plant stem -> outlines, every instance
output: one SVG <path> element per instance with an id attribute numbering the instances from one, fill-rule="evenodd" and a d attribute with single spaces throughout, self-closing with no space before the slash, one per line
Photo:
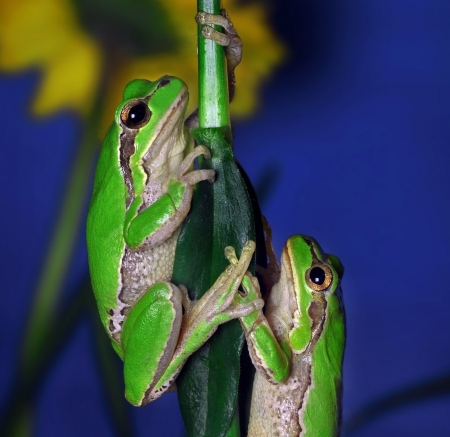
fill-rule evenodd
<path id="1" fill-rule="evenodd" d="M 45 340 L 44 335 L 47 331 L 50 322 L 54 316 L 61 290 L 69 267 L 75 241 L 79 228 L 89 188 L 92 164 L 96 151 L 97 143 L 96 139 L 98 123 L 98 112 L 96 107 L 84 127 L 83 137 L 75 157 L 73 166 L 68 178 L 67 187 L 51 241 L 40 276 L 23 343 L 21 358 L 21 365 L 25 376 L 32 373 L 35 361 L 39 358 L 41 345 Z"/>
<path id="2" fill-rule="evenodd" d="M 216 127 L 230 126 L 228 94 L 228 87 L 224 48 L 215 42 L 203 37 L 199 27 L 198 36 L 198 57 L 199 79 L 199 128 Z M 208 13 L 217 14 L 221 14 L 221 4 L 220 0 L 197 0 L 198 11 L 203 11 Z M 213 26 L 217 31 L 219 26 Z"/>

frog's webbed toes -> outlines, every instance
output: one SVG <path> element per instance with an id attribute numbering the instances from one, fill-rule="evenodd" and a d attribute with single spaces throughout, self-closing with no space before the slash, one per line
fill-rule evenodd
<path id="1" fill-rule="evenodd" d="M 202 26 L 201 32 L 204 37 L 213 41 L 220 45 L 227 47 L 227 58 L 230 70 L 233 70 L 240 63 L 242 56 L 242 42 L 235 29 L 225 10 L 222 8 L 222 15 L 208 14 L 210 13 L 202 12 L 198 13 L 195 18 L 198 25 Z M 224 29 L 223 33 L 212 28 L 211 25 L 216 25 L 220 26 Z"/>
<path id="2" fill-rule="evenodd" d="M 230 42 L 230 37 L 226 34 L 220 32 L 212 28 L 211 26 L 206 25 L 202 27 L 201 32 L 204 37 L 213 41 L 222 46 L 228 46 Z"/>
<path id="3" fill-rule="evenodd" d="M 250 302 L 240 303 L 235 303 L 228 308 L 225 312 L 230 318 L 239 318 L 247 316 L 251 314 L 256 311 L 258 311 L 262 309 L 264 305 L 264 301 L 261 299 L 256 299 Z"/>
<path id="4" fill-rule="evenodd" d="M 215 174 L 214 170 L 208 170 L 205 169 L 201 170 L 194 170 L 191 172 L 183 176 L 180 180 L 190 186 L 194 186 L 195 185 L 199 182 L 201 181 L 205 181 L 214 182 L 215 176 Z"/>
<path id="5" fill-rule="evenodd" d="M 200 156 L 204 156 L 204 158 L 208 159 L 212 158 L 209 150 L 206 146 L 200 145 L 195 147 L 193 151 L 188 154 L 183 160 L 179 166 L 177 173 L 179 178 L 183 176 L 189 171 L 193 164 L 195 159 Z"/>
<path id="6" fill-rule="evenodd" d="M 206 159 L 210 159 L 211 156 L 208 148 L 204 146 L 200 145 L 200 146 L 195 147 L 193 151 L 187 155 L 181 163 L 179 167 L 177 172 L 177 176 L 178 180 L 188 185 L 192 186 L 201 181 L 206 180 L 213 182 L 215 178 L 215 174 L 214 170 L 204 169 L 198 170 L 194 170 L 190 171 L 195 159 L 200 156 L 204 156 Z"/>
<path id="7" fill-rule="evenodd" d="M 235 249 L 231 246 L 227 246 L 224 251 L 225 255 L 225 256 L 230 263 L 230 264 L 234 265 L 238 264 L 239 261 L 237 257 Z"/>

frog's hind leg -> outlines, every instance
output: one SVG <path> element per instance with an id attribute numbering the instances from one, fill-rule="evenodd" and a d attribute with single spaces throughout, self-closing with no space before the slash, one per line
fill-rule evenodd
<path id="1" fill-rule="evenodd" d="M 121 339 L 124 357 L 125 395 L 129 402 L 136 406 L 142 406 L 149 402 L 147 394 L 151 392 L 163 373 L 171 359 L 176 348 L 182 321 L 183 304 L 186 304 L 183 292 L 173 284 L 166 282 L 161 282 L 153 285 L 135 304 L 125 319 Z M 160 396 L 169 388 L 170 384 L 162 387 L 156 398 Z"/>

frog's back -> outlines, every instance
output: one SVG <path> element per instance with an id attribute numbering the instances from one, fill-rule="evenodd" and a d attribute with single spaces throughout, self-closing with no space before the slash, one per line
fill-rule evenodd
<path id="1" fill-rule="evenodd" d="M 127 189 L 120 168 L 119 142 L 120 128 L 114 123 L 109 130 L 103 143 L 98 162 L 95 176 L 93 193 L 87 220 L 87 241 L 89 265 L 93 287 L 103 323 L 107 323 L 108 311 L 117 305 L 117 292 L 121 287 L 120 274 L 120 262 L 124 252 L 125 244 L 123 237 L 123 225 L 125 217 L 126 208 Z"/>
<path id="2" fill-rule="evenodd" d="M 345 344 L 345 314 L 341 299 L 341 291 L 339 286 L 335 293 L 329 298 L 327 308 L 327 315 L 323 332 L 318 340 L 313 352 L 312 361 L 317 364 L 313 368 L 311 377 L 312 381 L 308 402 L 305 410 L 304 417 L 305 426 L 312 431 L 305 436 L 339 436 L 341 424 L 342 390 L 342 369 Z"/>

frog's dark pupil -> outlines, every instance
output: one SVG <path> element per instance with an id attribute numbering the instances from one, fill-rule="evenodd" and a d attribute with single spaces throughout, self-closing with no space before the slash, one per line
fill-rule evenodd
<path id="1" fill-rule="evenodd" d="M 309 275 L 312 282 L 316 284 L 321 285 L 325 282 L 326 276 L 325 272 L 322 268 L 318 267 L 313 267 L 315 268 L 311 269 Z"/>
<path id="2" fill-rule="evenodd" d="M 143 103 L 139 103 L 131 108 L 130 109 L 128 113 L 128 121 L 131 125 L 135 125 L 140 123 L 145 119 L 146 115 L 146 107 Z"/>

